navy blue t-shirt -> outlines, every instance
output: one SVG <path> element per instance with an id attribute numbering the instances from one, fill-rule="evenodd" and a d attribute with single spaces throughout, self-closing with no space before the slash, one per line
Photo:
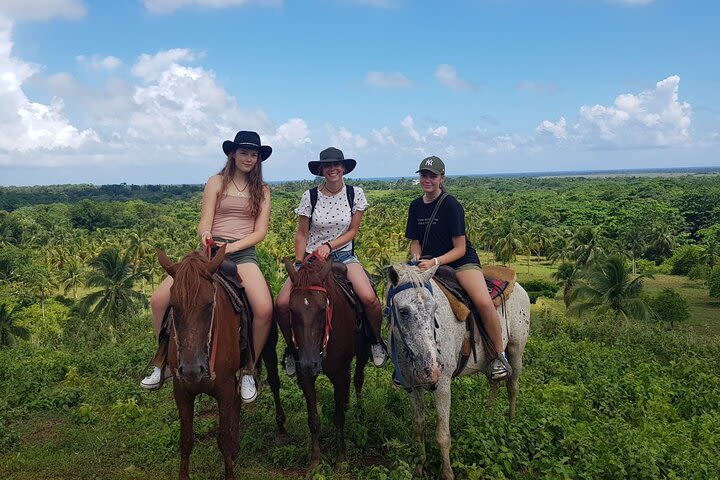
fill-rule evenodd
<path id="1" fill-rule="evenodd" d="M 419 241 L 422 248 L 422 256 L 438 257 L 450 251 L 453 247 L 452 237 L 461 236 L 466 237 L 466 251 L 464 256 L 453 262 L 449 263 L 450 267 L 457 268 L 468 263 L 480 264 L 477 254 L 466 236 L 464 212 L 462 205 L 451 195 L 447 195 L 440 206 L 433 221 L 432 229 L 430 229 L 426 245 L 421 244 L 425 235 L 426 228 L 439 197 L 429 204 L 425 204 L 421 196 L 411 202 L 408 213 L 408 218 L 406 226 L 406 238 Z"/>

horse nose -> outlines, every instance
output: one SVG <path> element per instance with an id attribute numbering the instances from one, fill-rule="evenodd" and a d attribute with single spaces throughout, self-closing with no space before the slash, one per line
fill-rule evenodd
<path id="1" fill-rule="evenodd" d="M 322 368 L 321 361 L 317 360 L 311 360 L 313 361 L 300 362 L 300 369 L 304 376 L 308 376 L 315 377 L 321 372 Z"/>
<path id="2" fill-rule="evenodd" d="M 434 367 L 425 367 L 424 372 L 429 382 L 433 384 L 439 381 L 442 369 L 442 365 L 438 365 Z"/>
<path id="3" fill-rule="evenodd" d="M 207 367 L 201 363 L 200 364 L 190 365 L 180 365 L 178 368 L 178 372 L 182 380 L 183 380 L 189 383 L 198 383 L 207 375 L 208 371 Z"/>

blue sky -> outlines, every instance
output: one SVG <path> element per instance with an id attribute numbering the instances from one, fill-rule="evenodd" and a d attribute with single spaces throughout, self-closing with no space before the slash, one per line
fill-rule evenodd
<path id="1" fill-rule="evenodd" d="M 398 0 L 159 0 L 1 0 L 0 5 L 0 185 L 23 185 L 65 183 L 203 183 L 225 163 L 220 145 L 241 129 L 257 130 L 275 152 L 263 165 L 266 180 L 310 179 L 306 166 L 325 147 L 333 145 L 359 161 L 353 177 L 412 176 L 421 158 L 433 154 L 445 159 L 449 175 L 720 165 L 720 35 L 716 26 L 720 4 L 714 1 L 636 0 L 447 0 L 443 2 Z"/>

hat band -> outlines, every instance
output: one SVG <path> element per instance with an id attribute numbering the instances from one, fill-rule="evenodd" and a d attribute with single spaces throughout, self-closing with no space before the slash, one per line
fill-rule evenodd
<path id="1" fill-rule="evenodd" d="M 240 146 L 250 146 L 258 148 L 260 148 L 260 145 L 254 143 L 246 142 L 233 142 Z"/>

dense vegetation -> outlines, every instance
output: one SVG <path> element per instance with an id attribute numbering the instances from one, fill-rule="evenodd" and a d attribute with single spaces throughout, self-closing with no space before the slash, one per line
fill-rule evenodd
<path id="1" fill-rule="evenodd" d="M 453 385 L 452 456 L 458 478 L 716 478 L 720 467 L 720 364 L 720 204 L 720 176 L 706 175 L 673 177 L 450 179 L 446 187 L 465 204 L 468 234 L 486 262 L 511 263 L 536 300 L 515 422 L 507 423 L 503 399 L 491 414 L 481 410 L 486 387 L 482 378 L 461 378 Z M 170 390 L 143 393 L 136 384 L 139 372 L 154 348 L 146 299 L 163 274 L 153 256 L 158 246 L 177 259 L 196 246 L 201 186 L 146 187 L 124 186 L 61 186 L 0 189 L 0 370 L 0 478 L 166 478 L 176 475 L 179 424 Z M 348 429 L 350 462 L 344 473 L 332 473 L 332 454 L 309 478 L 407 478 L 414 458 L 409 407 L 405 393 L 391 386 L 390 369 L 369 369 L 362 410 L 351 404 Z M 263 391 L 257 404 L 243 412 L 239 471 L 247 478 L 303 478 L 308 450 L 304 399 L 294 382 L 284 378 L 282 393 L 293 443 L 280 447 L 272 443 L 273 412 L 269 391 Z M 404 230 L 407 203 L 419 192 L 410 179 L 389 182 L 361 180 L 372 206 L 363 220 L 356 251 L 383 288 L 383 266 L 406 257 Z M 279 258 L 291 254 L 295 220 L 292 211 L 308 181 L 274 185 L 270 233 L 259 249 L 262 268 L 276 291 L 285 279 Z M 218 477 L 222 470 L 214 439 L 213 401 L 205 400 L 198 407 L 196 430 L 199 440 L 192 459 L 197 478 Z M 332 393 L 327 381 L 319 380 L 325 453 L 331 448 Z M 430 475 L 436 473 L 440 460 L 430 427 L 427 437 Z"/>

